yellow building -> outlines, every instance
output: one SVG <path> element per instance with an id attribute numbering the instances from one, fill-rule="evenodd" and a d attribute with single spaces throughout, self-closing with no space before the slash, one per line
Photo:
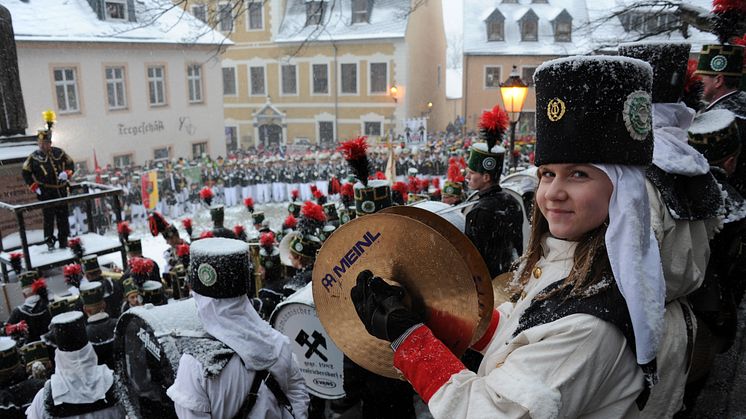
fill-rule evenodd
<path id="1" fill-rule="evenodd" d="M 366 134 L 374 141 L 391 133 L 402 134 L 405 121 L 410 118 L 428 117 L 428 131 L 439 130 L 446 126 L 445 73 L 446 44 L 440 0 L 285 0 L 245 1 L 240 8 L 212 0 L 203 3 L 189 2 L 191 13 L 201 19 L 210 21 L 235 43 L 222 56 L 226 139 L 229 148 L 276 144 L 334 144 L 338 140 Z"/>

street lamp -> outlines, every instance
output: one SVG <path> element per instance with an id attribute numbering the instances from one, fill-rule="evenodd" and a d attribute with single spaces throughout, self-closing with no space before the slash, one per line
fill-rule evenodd
<path id="1" fill-rule="evenodd" d="M 396 104 L 398 101 L 398 96 L 397 98 L 398 90 L 398 89 L 396 85 L 392 85 L 390 88 L 389 93 L 390 91 L 390 95 Z"/>
<path id="2" fill-rule="evenodd" d="M 528 86 L 518 75 L 517 67 L 514 65 L 509 77 L 505 82 L 500 84 L 500 89 L 503 102 L 506 111 L 509 117 L 511 130 L 510 145 L 511 167 L 516 168 L 516 160 L 513 154 L 515 145 L 515 133 L 517 124 L 520 118 L 521 114 L 528 92 Z"/>

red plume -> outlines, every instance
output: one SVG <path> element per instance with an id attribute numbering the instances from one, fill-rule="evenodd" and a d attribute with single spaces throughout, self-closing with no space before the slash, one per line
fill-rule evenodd
<path id="1" fill-rule="evenodd" d="M 431 181 L 433 187 L 437 189 L 441 188 L 440 187 L 440 178 L 438 177 L 433 177 Z"/>
<path id="2" fill-rule="evenodd" d="M 77 237 L 76 238 L 72 238 L 68 240 L 68 243 L 69 247 L 73 248 L 81 246 L 81 239 Z"/>
<path id="3" fill-rule="evenodd" d="M 126 221 L 122 221 L 117 224 L 117 229 L 119 236 L 123 238 L 124 241 L 127 241 L 129 236 L 132 232 L 132 230 L 129 225 L 130 224 Z"/>
<path id="4" fill-rule="evenodd" d="M 450 182 L 457 183 L 461 183 L 464 181 L 464 177 L 462 173 L 462 169 L 459 166 L 457 160 L 452 158 L 449 164 L 447 174 L 447 178 Z"/>
<path id="5" fill-rule="evenodd" d="M 63 269 L 63 275 L 66 277 L 74 276 L 78 275 L 82 275 L 82 269 L 80 264 L 67 264 Z"/>
<path id="6" fill-rule="evenodd" d="M 310 184 L 310 190 L 314 195 L 315 197 L 315 195 L 318 190 L 317 186 L 312 184 L 311 186 Z"/>
<path id="7" fill-rule="evenodd" d="M 238 237 L 241 237 L 243 233 L 244 235 L 245 230 L 243 226 L 239 224 L 238 224 L 234 226 L 233 229 L 234 234 Z"/>
<path id="8" fill-rule="evenodd" d="M 187 230 L 191 230 L 193 227 L 191 218 L 186 218 L 182 220 L 182 224 L 185 229 Z"/>
<path id="9" fill-rule="evenodd" d="M 214 195 L 211 189 L 206 186 L 200 190 L 199 194 L 200 198 L 206 201 L 210 200 L 212 199 Z"/>
<path id="10" fill-rule="evenodd" d="M 378 180 L 386 180 L 386 177 L 384 173 L 380 171 L 377 171 L 375 174 L 375 179 Z"/>
<path id="11" fill-rule="evenodd" d="M 731 42 L 735 45 L 740 45 L 746 47 L 746 34 L 744 34 L 742 38 L 734 38 Z M 746 57 L 744 60 L 745 60 L 746 63 Z"/>
<path id="12" fill-rule="evenodd" d="M 345 159 L 348 160 L 357 160 L 363 158 L 367 158 L 367 137 L 363 136 L 342 143 L 337 150 L 342 152 Z"/>
<path id="13" fill-rule="evenodd" d="M 413 193 L 417 193 L 419 191 L 420 183 L 416 177 L 412 176 L 409 177 L 409 182 L 408 186 L 409 192 Z"/>
<path id="14" fill-rule="evenodd" d="M 260 237 L 260 245 L 265 248 L 271 248 L 275 242 L 275 238 L 274 233 L 270 232 L 265 232 L 267 233 L 262 233 Z"/>
<path id="15" fill-rule="evenodd" d="M 249 197 L 248 197 L 244 199 L 244 204 L 249 210 L 253 210 L 254 206 L 254 202 L 253 198 Z"/>
<path id="16" fill-rule="evenodd" d="M 296 201 L 299 197 L 300 193 L 298 189 L 293 189 L 291 192 L 291 197 L 293 201 Z"/>
<path id="17" fill-rule="evenodd" d="M 392 189 L 394 191 L 399 192 L 399 193 L 402 197 L 406 197 L 406 196 L 408 192 L 408 185 L 402 181 L 398 181 L 393 184 Z"/>
<path id="18" fill-rule="evenodd" d="M 313 196 L 317 199 L 318 199 L 324 196 L 323 192 L 321 192 L 321 191 L 317 189 L 313 191 Z"/>
<path id="19" fill-rule="evenodd" d="M 505 111 L 497 104 L 491 111 L 485 111 L 481 116 L 479 125 L 481 136 L 487 141 L 488 150 L 491 150 L 501 139 L 509 124 L 509 118 Z"/>
<path id="20" fill-rule="evenodd" d="M 713 0 L 713 13 L 721 13 L 731 11 L 746 12 L 746 3 L 742 0 Z"/>
<path id="21" fill-rule="evenodd" d="M 150 259 L 139 257 L 132 257 L 129 262 L 131 271 L 134 275 L 149 275 L 153 271 L 154 267 L 154 262 Z"/>
<path id="22" fill-rule="evenodd" d="M 19 252 L 14 252 L 10 254 L 10 257 L 11 261 L 20 261 L 23 256 L 23 253 Z"/>
<path id="23" fill-rule="evenodd" d="M 188 244 L 181 244 L 177 246 L 176 251 L 178 257 L 183 257 L 189 255 L 190 249 L 190 248 Z"/>
<path id="24" fill-rule="evenodd" d="M 289 228 L 294 229 L 297 227 L 298 220 L 291 214 L 286 217 L 286 218 L 283 224 L 284 229 L 285 228 Z"/>
<path id="25" fill-rule="evenodd" d="M 340 191 L 340 195 L 344 197 L 352 197 L 354 196 L 354 192 L 353 183 L 349 182 L 342 185 Z"/>
<path id="26" fill-rule="evenodd" d="M 330 194 L 336 194 L 340 193 L 341 186 L 339 181 L 335 175 L 331 180 L 330 185 Z"/>
<path id="27" fill-rule="evenodd" d="M 210 238 L 214 237 L 214 235 L 212 231 L 208 230 L 209 231 L 205 231 L 200 234 L 200 239 Z"/>
<path id="28" fill-rule="evenodd" d="M 302 207 L 301 212 L 302 216 L 310 220 L 313 220 L 322 223 L 326 221 L 326 217 L 321 206 L 311 201 L 306 201 Z"/>
<path id="29" fill-rule="evenodd" d="M 46 282 L 44 278 L 39 278 L 32 283 L 31 287 L 32 291 L 34 294 L 38 294 L 38 293 L 41 289 L 46 288 Z"/>

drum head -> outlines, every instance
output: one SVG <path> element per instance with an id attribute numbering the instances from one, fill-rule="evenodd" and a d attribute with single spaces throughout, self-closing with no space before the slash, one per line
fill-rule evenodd
<path id="1" fill-rule="evenodd" d="M 393 354 L 388 343 L 369 335 L 359 318 L 351 301 L 350 292 L 360 272 L 367 269 L 388 281 L 394 281 L 408 290 L 407 302 L 413 311 L 422 316 L 435 335 L 457 356 L 461 356 L 472 342 L 479 320 L 478 299 L 471 272 L 461 255 L 450 242 L 434 229 L 416 220 L 396 214 L 378 213 L 360 217 L 342 226 L 325 242 L 316 259 L 313 274 L 313 294 L 319 318 L 337 346 L 357 364 L 377 374 L 392 378 L 402 378 L 393 365 Z"/>

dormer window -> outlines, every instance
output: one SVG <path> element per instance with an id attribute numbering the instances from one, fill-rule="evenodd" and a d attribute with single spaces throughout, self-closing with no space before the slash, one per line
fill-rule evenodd
<path id="1" fill-rule="evenodd" d="M 529 9 L 529 11 L 519 20 L 519 24 L 521 32 L 521 41 L 538 41 L 538 24 L 539 18 L 533 10 Z"/>
<path id="2" fill-rule="evenodd" d="M 504 24 L 505 18 L 503 14 L 496 8 L 485 21 L 487 33 L 487 41 L 504 41 L 505 38 L 504 33 Z"/>
<path id="3" fill-rule="evenodd" d="M 127 9 L 126 0 L 105 0 L 105 15 L 107 20 L 123 21 L 127 20 Z"/>
<path id="4" fill-rule="evenodd" d="M 518 4 L 518 1 L 516 0 L 503 0 L 502 3 L 505 4 Z"/>
<path id="5" fill-rule="evenodd" d="M 565 8 L 560 13 L 552 22 L 554 33 L 555 42 L 572 42 L 572 17 Z"/>
<path id="6" fill-rule="evenodd" d="M 322 1 L 306 0 L 306 26 L 314 25 L 318 25 L 322 23 L 324 16 L 326 8 L 326 1 Z"/>
<path id="7" fill-rule="evenodd" d="M 369 23 L 372 0 L 352 0 L 351 22 L 354 24 L 357 23 Z"/>
<path id="8" fill-rule="evenodd" d="M 535 4 L 548 4 L 548 1 L 546 0 L 532 0 L 532 3 Z"/>

